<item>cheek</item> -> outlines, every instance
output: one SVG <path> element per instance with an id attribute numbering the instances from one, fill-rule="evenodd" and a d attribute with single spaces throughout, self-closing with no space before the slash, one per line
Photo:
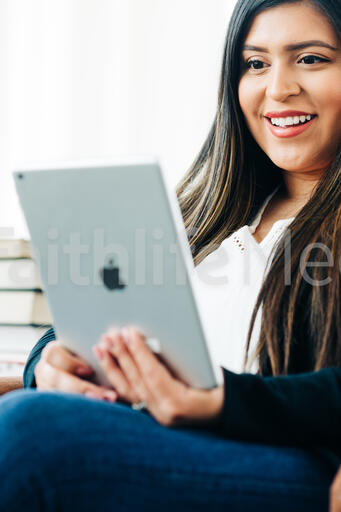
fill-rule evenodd
<path id="1" fill-rule="evenodd" d="M 317 108 L 321 118 L 321 120 L 325 126 L 329 125 L 331 127 L 333 124 L 336 131 L 340 132 L 341 128 L 340 118 L 341 114 L 341 71 L 324 78 L 314 84 L 314 87 L 311 86 L 310 91 L 310 95 Z"/>
<path id="2" fill-rule="evenodd" d="M 338 70 L 328 76 L 328 78 L 324 79 L 320 85 L 321 97 L 325 98 L 325 102 L 333 106 L 336 110 L 341 111 L 341 63 Z"/>
<path id="3" fill-rule="evenodd" d="M 262 93 L 256 88 L 254 83 L 250 83 L 250 81 L 242 78 L 240 81 L 238 89 L 238 94 L 240 106 L 246 120 L 247 124 L 252 131 L 252 127 L 259 122 L 259 118 L 261 111 Z"/>
<path id="4" fill-rule="evenodd" d="M 320 96 L 321 100 L 319 105 L 319 109 L 321 113 L 321 127 L 323 131 L 321 139 L 331 150 L 336 151 L 341 143 L 341 87 L 337 86 L 335 82 L 331 81 L 330 86 L 324 89 L 325 94 Z M 341 84 L 341 76 L 338 76 L 339 82 Z"/>
<path id="5" fill-rule="evenodd" d="M 241 79 L 239 84 L 238 93 L 239 101 L 241 109 L 243 113 L 248 124 L 250 124 L 251 117 L 250 113 L 251 113 L 250 107 L 252 104 L 252 95 L 253 97 L 252 91 L 248 84 L 246 80 Z"/>
<path id="6" fill-rule="evenodd" d="M 247 88 L 244 80 L 242 78 L 239 83 L 238 90 L 238 95 L 240 106 L 243 112 L 244 113 L 246 109 L 247 99 L 248 99 Z"/>
<path id="7" fill-rule="evenodd" d="M 341 124 L 340 120 L 341 116 L 341 86 L 337 89 L 333 90 L 329 90 L 327 94 L 328 102 L 326 100 L 325 105 L 326 110 L 329 114 L 329 118 L 334 126 L 335 132 L 341 133 Z M 341 83 L 341 76 L 340 78 L 340 85 Z"/>

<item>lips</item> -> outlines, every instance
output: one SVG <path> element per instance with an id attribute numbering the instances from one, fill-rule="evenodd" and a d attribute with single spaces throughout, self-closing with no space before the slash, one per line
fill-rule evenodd
<path id="1" fill-rule="evenodd" d="M 283 112 L 277 111 L 268 112 L 263 116 L 270 119 L 275 118 L 283 118 L 299 116 L 306 116 L 308 115 L 315 116 L 317 115 L 310 112 L 298 111 L 292 110 L 288 110 L 286 111 L 281 111 Z"/>
<path id="2" fill-rule="evenodd" d="M 298 135 L 302 134 L 310 128 L 315 121 L 317 116 L 312 116 L 311 120 L 303 124 L 295 125 L 289 125 L 284 127 L 276 126 L 272 124 L 271 118 L 265 117 L 267 127 L 274 136 L 281 139 L 285 139 L 298 136 Z M 311 115 L 307 114 L 309 116 Z"/>

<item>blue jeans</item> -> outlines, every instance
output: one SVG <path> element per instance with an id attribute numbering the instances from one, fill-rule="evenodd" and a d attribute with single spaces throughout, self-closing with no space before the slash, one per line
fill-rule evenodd
<path id="1" fill-rule="evenodd" d="M 215 511 L 234 512 L 281 512 L 328 511 L 328 490 L 334 472 L 316 455 L 303 449 L 263 445 L 229 440 L 205 429 L 182 428 L 172 429 L 161 426 L 147 413 L 133 410 L 125 405 L 102 402 L 79 396 L 60 393 L 21 390 L 7 394 L 0 401 L 0 512 L 63 511 L 102 512 L 141 511 L 150 512 Z"/>

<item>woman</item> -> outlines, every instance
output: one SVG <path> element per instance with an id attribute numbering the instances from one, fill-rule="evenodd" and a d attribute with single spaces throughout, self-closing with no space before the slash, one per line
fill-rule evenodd
<path id="1" fill-rule="evenodd" d="M 3 510 L 123 510 L 182 510 L 281 511 L 326 510 L 330 484 L 341 461 L 341 380 L 340 263 L 341 189 L 341 5 L 339 0 L 292 1 L 278 0 L 239 0 L 228 29 L 216 118 L 208 138 L 196 161 L 177 189 L 198 275 L 205 275 L 215 256 L 227 256 L 219 270 L 234 270 L 219 296 L 221 301 L 226 291 L 229 307 L 224 310 L 206 280 L 202 279 L 203 304 L 226 314 L 226 330 L 214 349 L 224 369 L 225 385 L 209 391 L 190 388 L 174 378 L 145 345 L 143 336 L 131 327 L 106 333 L 94 349 L 114 389 L 102 389 L 91 382 L 92 368 L 62 347 L 49 330 L 32 352 L 24 375 L 26 387 L 37 387 L 39 391 L 14 392 L 1 400 L 0 433 L 2 448 L 0 456 L 1 500 Z M 133 411 L 127 404 L 145 404 L 148 412 Z M 252 271 L 246 284 L 243 272 L 250 265 Z M 246 372 L 241 372 L 244 347 Z M 240 319 L 238 311 L 248 301 Z"/>

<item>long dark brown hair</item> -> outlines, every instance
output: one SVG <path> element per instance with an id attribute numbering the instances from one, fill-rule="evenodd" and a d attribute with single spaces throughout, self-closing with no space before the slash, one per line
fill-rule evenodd
<path id="1" fill-rule="evenodd" d="M 299 212 L 290 226 L 290 237 L 291 253 L 288 285 L 288 271 L 285 257 L 288 246 L 288 230 L 278 245 L 264 279 L 253 314 L 248 337 L 247 353 L 257 312 L 262 305 L 262 321 L 256 356 L 259 360 L 261 373 L 268 371 L 274 375 L 284 375 L 296 371 L 290 364 L 299 329 L 308 343 L 313 356 L 310 369 L 318 370 L 325 367 L 341 365 L 341 310 L 339 269 L 341 250 L 341 143 L 334 161 L 320 181 L 308 203 Z M 210 132 L 199 154 L 190 169 L 178 185 L 177 192 L 194 260 L 195 266 L 221 244 L 223 240 L 244 225 L 249 224 L 265 199 L 283 179 L 281 172 L 259 147 L 248 130 L 238 99 L 238 87 L 241 71 L 242 46 L 255 16 L 266 9 L 288 3 L 299 3 L 300 0 L 239 0 L 231 18 L 226 40 L 219 90 L 217 112 Z M 310 0 L 309 2 L 326 15 L 336 30 L 341 40 L 341 0 Z M 325 245 L 329 250 L 333 265 L 322 266 L 326 259 Z M 305 269 L 309 277 L 308 283 L 303 277 Z M 249 360 L 246 352 L 245 368 Z"/>

